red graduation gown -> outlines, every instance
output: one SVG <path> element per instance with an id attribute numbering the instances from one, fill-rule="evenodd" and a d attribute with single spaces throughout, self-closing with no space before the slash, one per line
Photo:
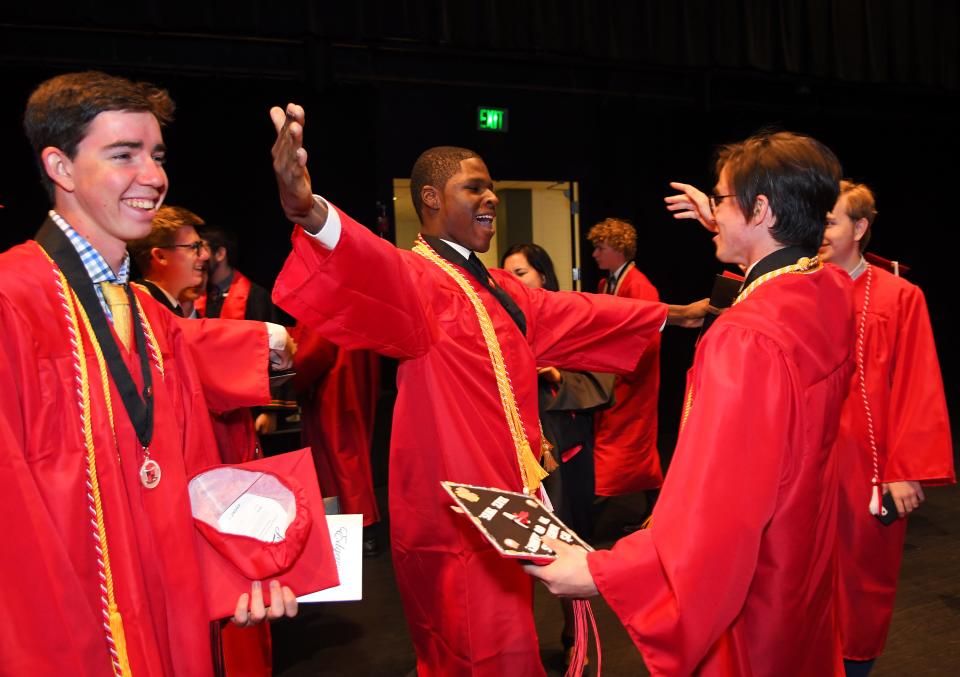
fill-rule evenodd
<path id="1" fill-rule="evenodd" d="M 657 488 L 663 484 L 663 478 L 657 446 L 657 428 L 659 380 L 659 358 L 660 338 L 658 335 L 648 347 L 634 370 L 616 377 L 613 406 L 595 414 L 595 494 L 602 496 L 613 496 Z M 631 262 L 617 286 L 616 296 L 654 301 L 659 301 L 658 291 Z M 600 293 L 606 293 L 606 280 L 601 280 Z"/>
<path id="2" fill-rule="evenodd" d="M 294 330 L 298 348 L 294 361 L 295 376 L 293 385 L 298 389 L 301 408 L 302 442 L 311 447 L 323 496 L 339 496 L 341 513 L 362 514 L 365 527 L 380 520 L 373 485 L 370 450 L 377 395 L 379 388 L 379 358 L 375 353 L 340 349 L 301 324 Z"/>
<path id="3" fill-rule="evenodd" d="M 809 275 L 784 274 L 760 286 L 749 297 L 720 317 L 700 341 L 688 379 L 692 402 L 679 435 L 675 456 L 653 514 L 652 527 L 620 540 L 611 551 L 591 552 L 587 561 L 599 591 L 621 619 L 653 675 L 820 675 L 843 674 L 833 605 L 834 547 L 836 535 L 837 465 L 830 452 L 853 366 L 850 282 L 843 270 L 829 266 Z"/>
<path id="4" fill-rule="evenodd" d="M 874 265 L 864 335 L 866 389 L 873 420 L 882 482 L 913 480 L 929 485 L 955 482 L 951 436 L 942 380 L 924 295 L 917 286 Z M 848 398 L 844 403 L 836 448 L 841 470 L 839 541 L 839 608 L 845 658 L 860 660 L 872 659 L 882 652 L 892 614 L 907 520 L 899 520 L 886 527 L 867 511 L 871 495 L 872 457 L 860 384 L 855 373 Z M 867 276 L 864 272 L 853 282 L 858 326 L 863 311 Z"/>
<path id="5" fill-rule="evenodd" d="M 68 324 L 58 295 L 54 269 L 33 241 L 0 254 L 0 392 L 5 393 L 0 401 L 0 513 L 6 516 L 0 604 L 7 612 L 0 619 L 0 653 L 3 673 L 47 675 L 106 675 L 112 671 L 103 626 L 93 531 L 88 510 L 84 450 Z M 195 548 L 195 534 L 185 484 L 188 473 L 217 462 L 205 398 L 221 405 L 243 406 L 268 392 L 266 371 L 239 368 L 236 355 L 266 351 L 264 336 L 239 323 L 212 331 L 198 323 L 192 327 L 163 308 L 143 290 L 134 291 L 153 327 L 163 359 L 164 376 L 153 367 L 155 417 L 151 456 L 162 466 L 162 482 L 153 490 L 144 489 L 138 476 L 143 454 L 114 384 L 110 384 L 116 435 L 112 436 L 93 349 L 84 332 L 82 350 L 90 370 L 90 393 L 97 466 L 116 593 L 134 675 L 203 675 L 212 672 L 208 624 Z M 120 349 L 137 385 L 142 388 L 138 355 Z M 229 367 L 238 378 L 227 385 L 208 380 L 209 373 Z"/>
<path id="6" fill-rule="evenodd" d="M 517 458 L 474 308 L 457 284 L 433 263 L 412 252 L 397 249 L 342 214 L 343 230 L 338 246 L 328 251 L 298 228 L 293 235 L 293 250 L 274 288 L 274 302 L 342 348 L 371 350 L 399 358 L 398 393 L 393 420 L 389 489 L 394 565 L 421 676 L 543 675 L 532 611 L 532 581 L 515 562 L 500 558 L 466 519 L 452 511 L 438 482 L 448 480 L 522 490 Z M 501 345 L 527 436 L 533 449 L 539 449 L 537 365 L 621 373 L 634 368 L 644 347 L 657 335 L 666 315 L 666 306 L 595 295 L 529 290 L 507 272 L 493 269 L 490 274 L 515 300 L 527 318 L 526 338 L 492 294 L 471 280 L 489 314 Z"/>

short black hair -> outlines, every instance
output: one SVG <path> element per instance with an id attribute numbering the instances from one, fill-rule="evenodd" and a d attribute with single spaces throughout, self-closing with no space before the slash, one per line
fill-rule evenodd
<path id="1" fill-rule="evenodd" d="M 239 245 L 238 238 L 235 232 L 215 225 L 203 225 L 196 229 L 199 235 L 208 243 L 211 253 L 214 253 L 222 247 L 226 250 L 226 255 L 227 263 L 232 267 L 236 267 L 239 253 Z"/>
<path id="2" fill-rule="evenodd" d="M 718 177 L 725 170 L 742 212 L 748 216 L 754 208 L 757 197 L 762 194 L 767 197 L 776 222 L 770 233 L 782 245 L 797 245 L 815 252 L 821 244 L 827 216 L 837 200 L 842 173 L 840 161 L 830 149 L 812 137 L 789 132 L 763 131 L 741 142 L 723 146 L 717 151 L 715 168 Z"/>
<path id="3" fill-rule="evenodd" d="M 544 277 L 543 288 L 552 291 L 559 291 L 559 284 L 552 261 L 547 251 L 538 245 L 530 243 L 519 243 L 510 246 L 502 256 L 500 264 L 503 268 L 506 260 L 509 256 L 519 253 L 523 254 L 532 268 Z"/>
<path id="4" fill-rule="evenodd" d="M 44 81 L 32 93 L 28 100 L 23 119 L 24 129 L 34 151 L 43 184 L 52 200 L 55 187 L 42 166 L 41 154 L 44 148 L 53 146 L 60 149 L 72 159 L 90 124 L 100 113 L 110 111 L 151 112 L 162 127 L 172 121 L 175 105 L 167 91 L 145 82 L 138 82 L 96 71 L 86 71 L 60 75 Z"/>
<path id="5" fill-rule="evenodd" d="M 469 158 L 480 157 L 476 152 L 465 148 L 450 146 L 437 146 L 424 151 L 417 159 L 412 169 L 410 187 L 413 204 L 418 216 L 422 223 L 422 204 L 421 194 L 423 187 L 430 185 L 442 190 L 450 178 L 460 170 L 460 162 Z"/>

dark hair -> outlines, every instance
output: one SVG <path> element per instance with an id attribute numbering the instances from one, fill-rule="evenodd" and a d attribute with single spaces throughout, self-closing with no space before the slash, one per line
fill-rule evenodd
<path id="1" fill-rule="evenodd" d="M 204 225 L 197 229 L 200 236 L 208 243 L 211 253 L 214 253 L 222 247 L 226 250 L 226 258 L 227 262 L 231 267 L 235 267 L 239 252 L 238 251 L 239 245 L 236 233 L 218 226 Z"/>
<path id="2" fill-rule="evenodd" d="M 204 225 L 204 220 L 199 216 L 186 208 L 164 204 L 157 212 L 152 221 L 150 233 L 143 238 L 129 242 L 127 246 L 128 250 L 141 272 L 145 275 L 149 275 L 151 268 L 151 252 L 153 248 L 162 247 L 168 247 L 174 244 L 179 230 L 184 227 L 189 226 L 196 229 Z"/>
<path id="3" fill-rule="evenodd" d="M 508 248 L 501 258 L 501 267 L 504 267 L 505 262 L 508 257 L 518 253 L 523 254 L 532 268 L 544 277 L 543 288 L 552 291 L 559 291 L 559 283 L 555 272 L 553 263 L 548 253 L 538 245 L 530 243 L 517 243 Z"/>
<path id="4" fill-rule="evenodd" d="M 830 149 L 811 137 L 788 132 L 762 132 L 741 142 L 723 146 L 717 152 L 715 169 L 718 177 L 724 169 L 744 215 L 750 214 L 759 195 L 765 195 L 777 220 L 770 232 L 775 240 L 784 245 L 798 245 L 815 252 L 821 243 L 827 215 L 833 208 L 839 194 L 839 184 L 842 174 L 840 162 Z"/>
<path id="5" fill-rule="evenodd" d="M 846 197 L 846 209 L 848 217 L 853 221 L 857 221 L 862 218 L 866 219 L 868 225 L 866 230 L 858 243 L 860 252 L 866 251 L 872 232 L 872 226 L 877 215 L 875 198 L 870 188 L 864 184 L 854 182 L 850 180 L 842 180 L 840 184 L 840 196 Z"/>
<path id="6" fill-rule="evenodd" d="M 42 166 L 41 154 L 44 148 L 53 146 L 60 149 L 71 159 L 75 157 L 77 149 L 93 119 L 102 112 L 112 111 L 151 112 L 162 127 L 172 120 L 175 105 L 167 92 L 149 83 L 138 82 L 96 71 L 87 71 L 61 75 L 47 80 L 39 85 L 30 96 L 24 114 L 24 129 L 34 152 L 44 186 L 52 200 L 55 187 Z"/>
<path id="7" fill-rule="evenodd" d="M 422 222 L 422 206 L 421 191 L 425 186 L 430 185 L 442 190 L 450 178 L 460 170 L 460 162 L 467 159 L 480 156 L 472 150 L 451 146 L 437 146 L 424 151 L 417 159 L 412 169 L 410 187 L 413 204 L 418 216 Z"/>

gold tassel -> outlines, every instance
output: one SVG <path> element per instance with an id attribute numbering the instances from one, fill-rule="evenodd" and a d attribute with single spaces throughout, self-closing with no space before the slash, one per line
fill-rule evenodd
<path id="1" fill-rule="evenodd" d="M 531 495 L 536 492 L 540 485 L 542 480 L 548 476 L 549 474 L 540 464 L 533 454 L 529 444 L 524 440 L 522 444 L 521 458 L 524 465 L 524 473 L 528 491 Z"/>
<path id="2" fill-rule="evenodd" d="M 129 663 L 122 618 L 115 603 L 109 606 L 109 622 L 114 643 L 120 665 L 121 674 L 125 676 L 132 675 Z"/>

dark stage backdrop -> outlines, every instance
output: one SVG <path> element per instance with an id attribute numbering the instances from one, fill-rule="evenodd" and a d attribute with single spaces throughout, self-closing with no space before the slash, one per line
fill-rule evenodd
<path id="1" fill-rule="evenodd" d="M 883 2 L 824 0 L 789 3 L 725 0 L 713 2 L 473 2 L 433 1 L 275 4 L 247 1 L 195 5 L 189 13 L 160 3 L 73 2 L 71 12 L 51 18 L 30 7 L 0 9 L 0 151 L 0 249 L 30 238 L 48 208 L 19 121 L 30 89 L 49 75 L 94 67 L 164 85 L 178 102 L 177 119 L 166 133 L 171 187 L 168 200 L 241 233 L 241 269 L 269 287 L 287 253 L 290 228 L 279 209 L 268 156 L 273 136 L 267 108 L 293 99 L 306 105 L 311 170 L 317 190 L 362 221 L 374 225 L 377 202 L 391 204 L 392 178 L 406 176 L 419 151 L 437 144 L 467 145 L 483 154 L 495 179 L 575 180 L 580 183 L 582 231 L 606 216 L 629 217 L 639 230 L 638 264 L 668 301 L 684 302 L 707 295 L 718 270 L 709 236 L 692 222 L 672 220 L 661 204 L 671 179 L 712 187 L 711 152 L 718 143 L 737 140 L 765 126 L 810 133 L 836 150 L 849 177 L 869 183 L 877 191 L 879 212 L 870 250 L 913 267 L 909 276 L 927 292 L 951 408 L 957 412 L 960 363 L 952 349 L 960 340 L 950 316 L 957 246 L 956 215 L 960 42 L 957 6 L 947 1 Z M 695 334 L 670 328 L 663 339 L 662 449 L 671 450 Z M 476 109 L 482 104 L 509 108 L 509 133 L 477 132 Z M 584 240 L 585 289 L 594 289 L 598 278 Z"/>

